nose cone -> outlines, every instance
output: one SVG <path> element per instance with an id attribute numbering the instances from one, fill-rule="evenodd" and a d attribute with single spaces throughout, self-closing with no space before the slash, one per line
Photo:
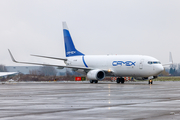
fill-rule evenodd
<path id="1" fill-rule="evenodd" d="M 156 72 L 159 74 L 164 71 L 164 67 L 162 65 L 158 65 L 157 67 L 156 65 Z"/>

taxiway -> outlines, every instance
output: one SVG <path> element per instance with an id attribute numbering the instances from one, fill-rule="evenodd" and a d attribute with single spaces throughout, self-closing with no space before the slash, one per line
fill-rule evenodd
<path id="1" fill-rule="evenodd" d="M 16 120 L 14 119 L 22 120 L 30 120 L 34 119 L 39 120 L 65 120 L 76 119 L 74 120 L 84 119 L 88 120 L 97 119 L 107 120 L 111 119 L 116 120 L 133 119 L 137 120 L 142 119 L 154 119 L 158 120 L 167 119 L 180 119 L 180 82 L 156 82 L 152 85 L 147 84 L 147 82 L 133 82 L 122 84 L 117 84 L 114 82 L 100 82 L 97 84 L 91 84 L 85 81 L 86 82 L 28 82 L 12 83 L 0 84 L 0 120 Z"/>

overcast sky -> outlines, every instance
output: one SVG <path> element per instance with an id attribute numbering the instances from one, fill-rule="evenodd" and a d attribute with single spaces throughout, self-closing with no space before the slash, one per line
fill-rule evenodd
<path id="1" fill-rule="evenodd" d="M 87 55 L 97 55 L 116 54 L 120 55 L 131 54 L 147 55 L 155 57 L 163 63 L 168 63 L 169 59 L 169 52 L 172 52 L 174 62 L 179 63 L 180 57 L 179 53 L 180 45 L 180 0 L 0 0 L 0 39 L 1 43 L 0 52 L 0 64 L 3 64 L 7 66 L 14 65 L 18 66 L 23 64 L 13 63 L 11 60 L 7 50 L 9 48 L 17 60 L 45 63 L 58 64 L 63 64 L 62 61 L 43 59 L 30 56 L 30 54 L 36 54 L 59 57 L 65 57 L 64 42 L 62 30 L 62 21 L 66 21 L 75 45 L 78 50 Z"/>

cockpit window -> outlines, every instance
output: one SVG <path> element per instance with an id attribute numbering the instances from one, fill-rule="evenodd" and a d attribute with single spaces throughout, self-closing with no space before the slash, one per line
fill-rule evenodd
<path id="1" fill-rule="evenodd" d="M 162 64 L 158 61 L 148 61 L 148 64 Z"/>
<path id="2" fill-rule="evenodd" d="M 149 60 L 148 64 L 152 64 L 154 62 L 150 62 Z"/>

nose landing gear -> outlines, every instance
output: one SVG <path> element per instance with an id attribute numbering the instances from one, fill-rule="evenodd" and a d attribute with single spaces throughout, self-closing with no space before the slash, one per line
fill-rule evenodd
<path id="1" fill-rule="evenodd" d="M 149 83 L 149 84 L 153 84 L 153 82 L 150 78 Z"/>
<path id="2" fill-rule="evenodd" d="M 124 84 L 124 78 L 120 77 L 122 78 L 117 78 L 116 82 L 119 84 L 119 83 Z"/>

